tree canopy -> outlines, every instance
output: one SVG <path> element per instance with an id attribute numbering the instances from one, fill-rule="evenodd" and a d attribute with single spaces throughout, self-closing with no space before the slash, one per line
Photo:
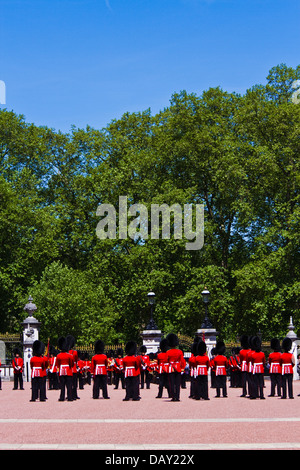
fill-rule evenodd
<path id="1" fill-rule="evenodd" d="M 168 107 L 153 116 L 150 109 L 135 113 L 127 113 L 111 122 L 103 129 L 73 127 L 67 134 L 26 122 L 25 117 L 6 110 L 0 112 L 0 331 L 18 332 L 24 316 L 23 308 L 30 294 L 38 308 L 36 316 L 42 324 L 41 336 L 55 342 L 60 335 L 73 334 L 80 345 L 101 338 L 110 344 L 138 338 L 151 317 L 146 295 L 151 289 L 156 293 L 155 322 L 164 333 L 172 331 L 193 336 L 205 317 L 201 293 L 205 286 L 210 290 L 209 319 L 224 339 L 229 340 L 245 332 L 255 334 L 260 330 L 265 339 L 285 335 L 290 315 L 296 328 L 300 325 L 299 310 L 300 284 L 300 222 L 299 193 L 300 107 L 294 97 L 294 83 L 300 76 L 300 65 L 295 69 L 280 64 L 269 71 L 266 85 L 256 84 L 243 95 L 224 91 L 218 87 L 208 89 L 199 96 L 182 91 L 173 94 Z M 98 222 L 97 209 L 100 204 L 112 204 L 117 210 L 120 196 L 127 196 L 128 206 L 142 204 L 149 209 L 152 204 L 204 204 L 204 246 L 198 250 L 186 250 L 185 239 L 176 239 L 172 233 L 170 239 L 146 237 L 101 239 L 95 234 Z"/>

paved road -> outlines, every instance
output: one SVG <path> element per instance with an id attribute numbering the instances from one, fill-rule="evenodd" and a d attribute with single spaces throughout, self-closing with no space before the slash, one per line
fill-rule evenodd
<path id="1" fill-rule="evenodd" d="M 241 389 L 228 388 L 228 398 L 215 398 L 215 390 L 210 388 L 210 401 L 195 401 L 189 398 L 189 388 L 181 390 L 181 402 L 171 402 L 166 396 L 156 400 L 157 386 L 152 384 L 150 390 L 145 389 L 141 390 L 141 400 L 137 402 L 124 402 L 124 389 L 115 390 L 109 385 L 110 400 L 93 400 L 91 396 L 91 386 L 86 385 L 84 390 L 79 391 L 80 400 L 72 402 L 58 402 L 59 391 L 47 391 L 47 402 L 30 402 L 30 383 L 25 383 L 25 390 L 12 390 L 12 382 L 3 382 L 0 394 L 1 409 L 0 428 L 0 450 L 101 450 L 110 451 L 161 450 L 174 452 L 196 450 L 300 450 L 300 395 L 300 381 L 294 381 L 294 399 L 283 400 L 277 397 L 269 398 L 270 384 L 266 379 L 265 400 L 251 400 L 240 397 Z"/>

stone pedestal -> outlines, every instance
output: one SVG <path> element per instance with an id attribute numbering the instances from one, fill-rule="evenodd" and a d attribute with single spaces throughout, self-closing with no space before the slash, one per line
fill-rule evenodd
<path id="1" fill-rule="evenodd" d="M 146 346 L 147 350 L 146 354 L 152 353 L 156 353 L 158 351 L 162 336 L 162 332 L 159 330 L 154 329 L 152 330 L 144 330 L 141 335 L 143 339 L 143 345 Z"/>

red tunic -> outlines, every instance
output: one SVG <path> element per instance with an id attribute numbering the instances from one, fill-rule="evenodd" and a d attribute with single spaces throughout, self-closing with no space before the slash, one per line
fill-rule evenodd
<path id="1" fill-rule="evenodd" d="M 61 375 L 72 376 L 73 374 L 73 369 L 74 365 L 73 356 L 70 354 L 66 352 L 62 352 L 57 355 L 56 362 L 58 369 L 60 377 Z"/>
<path id="2" fill-rule="evenodd" d="M 129 356 L 125 356 L 123 359 L 123 365 L 125 373 L 125 378 L 139 376 L 140 374 L 140 361 L 138 357 L 133 355 Z"/>
<path id="3" fill-rule="evenodd" d="M 161 352 L 157 354 L 158 369 L 158 373 L 160 374 L 168 371 L 167 353 L 165 352 Z"/>
<path id="4" fill-rule="evenodd" d="M 79 353 L 75 350 L 70 350 L 69 353 L 73 358 L 73 373 L 76 373 L 77 371 L 78 354 Z"/>
<path id="5" fill-rule="evenodd" d="M 226 370 L 228 367 L 228 361 L 225 355 L 218 355 L 214 357 L 211 362 L 211 367 L 214 369 L 216 376 L 220 375 L 225 376 L 227 375 L 227 371 Z"/>
<path id="6" fill-rule="evenodd" d="M 241 371 L 243 372 L 247 372 L 248 370 L 248 366 L 247 357 L 248 353 L 252 350 L 248 349 L 242 349 L 241 351 L 240 349 L 239 355 L 241 366 Z"/>
<path id="7" fill-rule="evenodd" d="M 149 368 L 150 360 L 149 356 L 147 355 L 143 355 L 139 356 L 139 357 L 141 365 L 141 369 L 144 370 L 148 369 Z"/>
<path id="8" fill-rule="evenodd" d="M 173 348 L 175 349 L 169 349 L 167 352 L 167 362 L 169 363 L 168 370 L 169 373 L 175 372 L 179 372 L 183 371 L 186 365 L 186 362 L 183 355 L 183 352 L 179 349 Z"/>
<path id="9" fill-rule="evenodd" d="M 14 374 L 23 372 L 23 368 L 24 364 L 23 359 L 20 357 L 15 357 L 12 362 L 12 363 Z"/>
<path id="10" fill-rule="evenodd" d="M 108 361 L 107 356 L 104 354 L 97 354 L 92 357 L 91 364 L 91 370 L 94 375 L 107 375 L 107 371 Z"/>
<path id="11" fill-rule="evenodd" d="M 293 354 L 291 353 L 284 352 L 281 356 L 281 361 L 282 371 L 282 375 L 289 374 L 293 374 L 293 370 L 294 360 Z"/>
<path id="12" fill-rule="evenodd" d="M 200 375 L 208 375 L 208 370 L 210 366 L 210 361 L 207 355 L 205 354 L 203 355 L 199 355 L 195 357 L 195 377 L 199 376 Z"/>
<path id="13" fill-rule="evenodd" d="M 30 358 L 31 376 L 33 378 L 40 377 L 44 377 L 46 374 L 46 367 L 45 358 L 41 356 L 34 356 Z"/>
<path id="14" fill-rule="evenodd" d="M 282 371 L 281 362 L 281 353 L 279 352 L 274 352 L 269 354 L 268 361 L 270 368 L 269 370 L 270 374 L 275 373 L 280 373 L 280 375 Z"/>
<path id="15" fill-rule="evenodd" d="M 264 373 L 265 359 L 265 355 L 263 351 L 258 351 L 260 352 L 253 351 L 251 355 L 252 371 L 253 374 L 262 373 Z"/>

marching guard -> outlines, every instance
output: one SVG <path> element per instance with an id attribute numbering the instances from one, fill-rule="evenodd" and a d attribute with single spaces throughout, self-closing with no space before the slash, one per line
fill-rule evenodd
<path id="1" fill-rule="evenodd" d="M 200 340 L 197 345 L 197 355 L 195 359 L 195 379 L 196 383 L 195 392 L 195 400 L 201 400 L 199 399 L 209 400 L 208 387 L 208 373 L 210 366 L 210 362 L 209 358 L 206 353 L 206 344 L 204 341 Z"/>
<path id="2" fill-rule="evenodd" d="M 170 399 L 170 395 L 168 377 L 167 373 L 168 367 L 167 357 L 168 343 L 166 339 L 162 339 L 160 342 L 160 351 L 157 355 L 158 373 L 158 394 L 155 398 L 162 398 L 163 393 L 163 389 L 166 388 L 168 395 Z"/>
<path id="3" fill-rule="evenodd" d="M 59 401 L 65 401 L 65 393 L 67 390 L 67 401 L 73 401 L 73 393 L 72 389 L 73 379 L 73 371 L 74 363 L 73 356 L 69 352 L 69 345 L 65 337 L 60 337 L 58 341 L 58 346 L 61 352 L 57 354 L 56 363 L 58 369 L 60 390 L 60 394 Z"/>
<path id="4" fill-rule="evenodd" d="M 118 348 L 116 357 L 113 364 L 114 370 L 114 389 L 118 389 L 119 384 L 120 380 L 121 382 L 122 389 L 125 389 L 125 379 L 124 375 L 123 356 L 123 352 L 122 348 Z"/>
<path id="5" fill-rule="evenodd" d="M 253 351 L 251 355 L 252 370 L 253 378 L 253 392 L 250 399 L 257 399 L 255 398 L 265 399 L 264 394 L 264 374 L 265 362 L 266 362 L 265 358 L 265 354 L 261 348 L 261 339 L 257 336 L 252 339 Z"/>
<path id="6" fill-rule="evenodd" d="M 168 367 L 169 381 L 171 400 L 176 402 L 180 401 L 181 375 L 182 371 L 184 371 L 186 364 L 182 350 L 178 348 L 179 342 L 178 337 L 173 333 L 169 333 L 166 338 L 168 342 L 169 348 L 167 352 L 167 361 L 169 365 Z"/>
<path id="7" fill-rule="evenodd" d="M 145 383 L 148 390 L 150 387 L 150 380 L 149 369 L 150 359 L 148 355 L 147 354 L 147 350 L 146 346 L 142 345 L 140 348 L 140 360 L 141 364 L 140 377 L 140 389 L 144 389 Z"/>
<path id="8" fill-rule="evenodd" d="M 241 381 L 242 393 L 241 397 L 246 397 L 249 392 L 248 371 L 248 363 L 247 358 L 250 351 L 249 340 L 247 335 L 242 335 L 240 339 L 241 348 L 239 352 L 239 358 L 241 370 Z"/>
<path id="9" fill-rule="evenodd" d="M 282 385 L 281 376 L 282 372 L 281 361 L 281 348 L 279 339 L 273 338 L 271 341 L 270 346 L 273 352 L 269 354 L 268 358 L 269 372 L 270 376 L 271 388 L 269 397 L 274 397 L 277 390 L 277 397 L 281 396 L 281 389 Z"/>
<path id="10" fill-rule="evenodd" d="M 222 397 L 227 397 L 227 382 L 226 384 L 227 376 L 228 360 L 225 354 L 225 344 L 222 340 L 216 343 L 216 353 L 215 357 L 211 360 L 211 366 L 215 373 L 216 391 L 216 398 L 220 398 L 222 390 Z"/>
<path id="11" fill-rule="evenodd" d="M 288 393 L 289 399 L 293 399 L 293 368 L 295 364 L 294 356 L 292 352 L 290 351 L 292 346 L 292 340 L 287 337 L 282 340 L 282 349 L 283 351 L 281 355 L 282 379 L 282 394 L 281 398 L 286 399 Z"/>
<path id="12" fill-rule="evenodd" d="M 71 335 L 67 335 L 66 339 L 68 343 L 69 350 L 69 354 L 71 354 L 73 358 L 73 365 L 72 386 L 72 390 L 73 400 L 80 399 L 80 398 L 77 393 L 78 377 L 77 365 L 78 359 L 78 354 L 77 350 L 74 349 L 75 343 L 75 338 Z"/>
<path id="13" fill-rule="evenodd" d="M 107 372 L 108 360 L 106 354 L 104 354 L 104 344 L 101 340 L 97 340 L 95 344 L 95 354 L 92 358 L 91 363 L 91 369 L 93 376 L 93 399 L 99 399 L 100 388 L 102 390 L 102 394 L 104 399 L 109 399 L 107 388 Z"/>
<path id="14" fill-rule="evenodd" d="M 131 399 L 134 401 L 140 400 L 139 389 L 140 363 L 140 358 L 136 355 L 137 351 L 137 344 L 133 341 L 128 341 L 125 347 L 125 353 L 126 355 L 123 359 L 124 372 L 125 382 L 125 388 L 126 392 L 125 397 L 122 401 L 127 401 Z"/>
<path id="15" fill-rule="evenodd" d="M 38 398 L 42 402 L 46 402 L 46 392 L 45 379 L 47 371 L 47 366 L 43 355 L 44 353 L 44 344 L 38 340 L 34 340 L 33 347 L 32 356 L 30 360 L 31 374 L 31 402 L 35 402 Z"/>
<path id="16" fill-rule="evenodd" d="M 48 364 L 48 376 L 49 390 L 55 390 L 59 389 L 58 376 L 57 372 L 56 359 L 57 352 L 53 346 L 50 346 Z"/>

